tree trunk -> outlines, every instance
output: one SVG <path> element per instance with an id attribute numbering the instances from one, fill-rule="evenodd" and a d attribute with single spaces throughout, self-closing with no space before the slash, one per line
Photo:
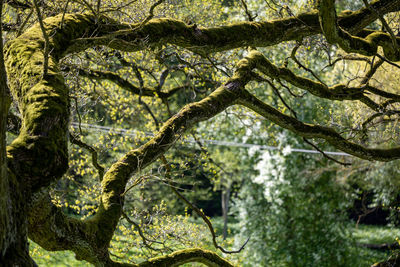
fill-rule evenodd
<path id="1" fill-rule="evenodd" d="M 223 227 L 223 237 L 224 241 L 227 237 L 228 233 L 228 218 L 229 204 L 230 194 L 231 184 L 229 183 L 223 191 L 221 196 L 222 204 L 222 213 L 224 226 Z"/>
<path id="2" fill-rule="evenodd" d="M 19 189 L 19 183 L 13 176 L 8 173 L 6 153 L 6 138 L 7 116 L 11 101 L 10 93 L 7 84 L 6 71 L 5 71 L 3 51 L 2 28 L 0 23 L 0 260 L 1 266 L 37 266 L 30 257 L 27 238 L 26 201 Z M 2 21 L 1 13 L 2 15 L 3 0 L 0 1 L 0 22 Z"/>

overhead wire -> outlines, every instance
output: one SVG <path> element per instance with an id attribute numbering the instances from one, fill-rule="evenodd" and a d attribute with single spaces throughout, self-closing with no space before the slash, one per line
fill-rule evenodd
<path id="1" fill-rule="evenodd" d="M 106 133 L 110 133 L 110 132 L 121 135 L 136 137 L 141 134 L 143 134 L 148 137 L 152 137 L 155 135 L 150 132 L 145 132 L 134 130 L 127 130 L 129 129 L 111 127 L 92 124 L 72 122 L 71 125 L 73 128 L 77 128 L 81 127 L 89 130 L 101 132 Z M 231 147 L 250 148 L 256 148 L 260 150 L 275 150 L 279 151 L 284 149 L 283 148 L 276 146 L 261 145 L 259 144 L 245 143 L 228 141 L 207 139 L 199 139 L 202 143 L 212 145 Z M 296 148 L 288 148 L 289 152 L 305 153 L 314 154 L 321 154 L 319 151 L 315 150 Z M 325 154 L 337 156 L 352 156 L 349 154 L 344 152 L 336 151 L 324 151 Z M 188 138 L 181 141 L 187 143 L 195 144 L 197 142 L 192 138 Z"/>

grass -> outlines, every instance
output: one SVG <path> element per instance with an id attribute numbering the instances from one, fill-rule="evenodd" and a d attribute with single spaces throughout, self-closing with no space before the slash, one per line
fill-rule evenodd
<path id="1" fill-rule="evenodd" d="M 357 227 L 354 226 L 353 232 L 353 236 L 357 243 L 371 244 L 375 244 L 392 243 L 396 241 L 396 237 L 400 237 L 400 229 L 392 227 L 385 226 L 365 225 L 360 225 Z M 374 263 L 387 259 L 390 255 L 391 251 L 382 251 L 374 250 L 366 248 L 357 248 L 357 252 L 358 256 L 361 260 L 360 267 L 366 266 L 370 266 Z"/>
<path id="2" fill-rule="evenodd" d="M 39 266 L 60 267 L 73 267 L 77 266 L 82 267 L 88 267 L 92 265 L 84 261 L 79 261 L 75 259 L 75 253 L 68 251 L 61 251 L 53 252 L 47 251 L 43 249 L 37 244 L 30 240 L 30 251 L 32 257 Z"/>
<path id="3" fill-rule="evenodd" d="M 354 229 L 353 234 L 353 235 L 359 243 L 372 243 L 376 244 L 387 243 L 391 243 L 395 242 L 395 238 L 400 236 L 400 229 L 398 228 L 390 227 L 384 226 L 386 227 L 371 225 L 359 225 L 359 227 Z"/>

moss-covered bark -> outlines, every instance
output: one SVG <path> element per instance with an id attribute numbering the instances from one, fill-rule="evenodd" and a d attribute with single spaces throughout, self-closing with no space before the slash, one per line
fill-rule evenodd
<path id="1" fill-rule="evenodd" d="M 138 267 L 174 267 L 182 265 L 189 262 L 197 262 L 205 264 L 206 266 L 215 267 L 232 267 L 233 265 L 220 257 L 215 253 L 210 251 L 199 249 L 188 249 L 184 250 L 181 250 L 165 256 L 157 257 L 145 262 L 138 265 Z"/>
<path id="2" fill-rule="evenodd" d="M 363 38 L 355 36 L 344 30 L 339 26 L 336 14 L 335 4 L 335 0 L 319 0 L 318 4 L 319 14 L 319 19 L 323 33 L 329 43 L 333 44 L 337 44 L 345 51 L 349 53 L 357 53 L 369 56 L 377 55 L 379 45 L 383 48 L 385 56 L 389 59 L 395 61 L 400 61 L 400 52 L 398 47 L 393 46 L 391 37 L 389 34 L 381 32 L 375 32 Z M 397 39 L 397 44 L 400 40 L 400 38 L 392 37 Z"/>
<path id="3" fill-rule="evenodd" d="M 1 28 L 3 0 L 0 3 L 0 262 L 2 266 L 34 266 L 34 261 L 30 258 L 27 241 L 26 222 L 26 215 L 24 207 L 24 199 L 20 190 L 19 183 L 16 182 L 15 177 L 12 173 L 8 173 L 6 153 L 6 134 L 7 116 L 11 101 L 10 93 L 7 84 L 6 72 L 4 64 L 2 30 Z"/>
<path id="4" fill-rule="evenodd" d="M 400 147 L 384 149 L 374 148 L 368 148 L 349 141 L 344 138 L 332 128 L 302 122 L 293 117 L 286 115 L 274 108 L 258 99 L 247 91 L 243 91 L 239 101 L 243 105 L 261 115 L 280 126 L 289 130 L 301 136 L 308 138 L 322 138 L 335 147 L 341 150 L 357 157 L 370 160 L 387 161 L 398 159 L 400 159 Z"/>
<path id="5" fill-rule="evenodd" d="M 278 67 L 273 64 L 261 53 L 255 51 L 255 57 L 257 57 L 257 69 L 266 75 L 273 79 L 285 80 L 298 88 L 305 90 L 318 97 L 333 100 L 359 100 L 372 109 L 376 111 L 381 111 L 382 107 L 370 99 L 367 95 L 370 92 L 391 100 L 400 101 L 400 95 L 385 92 L 371 85 L 364 85 L 357 87 L 349 87 L 343 84 L 337 84 L 332 86 L 328 86 L 318 81 L 316 81 L 297 75 L 292 71 L 285 67 Z"/>
<path id="6" fill-rule="evenodd" d="M 156 46 L 161 43 L 168 43 L 186 47 L 199 53 L 205 54 L 213 52 L 222 51 L 240 47 L 250 46 L 255 47 L 265 47 L 291 40 L 299 40 L 307 36 L 318 34 L 322 32 L 319 22 L 318 12 L 302 13 L 296 17 L 286 18 L 279 20 L 259 22 L 243 22 L 224 26 L 209 28 L 196 27 L 195 25 L 187 25 L 183 22 L 179 20 L 169 19 L 153 19 L 138 29 L 139 24 L 135 25 L 121 25 L 117 26 L 118 30 L 105 35 L 100 34 L 87 38 L 79 38 L 75 40 L 75 44 L 69 47 L 66 52 L 70 52 L 83 49 L 81 47 L 91 47 L 95 45 L 105 45 L 118 50 L 131 51 L 136 51 L 148 46 Z M 353 34 L 357 33 L 378 18 L 375 13 L 366 8 L 363 8 L 355 12 L 347 12 L 338 16 L 339 25 L 349 32 Z M 400 0 L 380 0 L 370 4 L 374 9 L 381 14 L 400 10 Z"/>
<path id="7" fill-rule="evenodd" d="M 6 115 L 8 113 L 10 101 L 6 84 L 6 74 L 4 65 L 3 50 L 2 29 L 1 25 L 2 19 L 2 14 L 3 0 L 1 0 L 0 5 L 0 74 L 0 249 L 0 255 L 2 255 L 7 247 L 9 242 L 9 238 L 7 233 L 9 232 L 10 216 L 8 211 L 7 204 L 9 197 L 9 188 L 7 175 L 6 156 L 6 125 L 7 120 Z"/>

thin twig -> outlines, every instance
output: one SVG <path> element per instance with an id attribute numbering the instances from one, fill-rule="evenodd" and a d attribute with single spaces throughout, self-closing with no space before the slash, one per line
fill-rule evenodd
<path id="1" fill-rule="evenodd" d="M 251 15 L 251 13 L 248 9 L 248 7 L 245 1 L 246 0 L 241 0 L 241 2 L 245 10 L 245 12 L 247 16 L 249 21 L 254 21 L 254 20 L 257 16 L 257 14 L 254 16 Z"/>
<path id="2" fill-rule="evenodd" d="M 34 11 L 34 9 L 32 8 L 23 22 L 19 28 L 17 34 L 17 36 L 20 36 L 22 33 L 24 29 L 24 28 L 28 22 Z"/>
<path id="3" fill-rule="evenodd" d="M 337 160 L 335 158 L 331 157 L 328 155 L 317 146 L 307 139 L 305 138 L 303 138 L 304 141 L 310 145 L 319 152 L 325 157 L 328 159 L 333 161 L 344 166 L 350 166 L 351 164 L 352 163 L 348 163 Z"/>
<path id="4" fill-rule="evenodd" d="M 164 0 L 159 0 L 150 7 L 149 14 L 134 30 L 140 29 L 142 26 L 154 17 L 154 11 L 156 7 L 164 2 Z"/>
<path id="5" fill-rule="evenodd" d="M 279 92 L 279 91 L 272 82 L 267 79 L 264 80 L 270 85 L 273 90 L 278 96 L 281 101 L 284 105 L 292 114 L 296 119 L 297 117 L 297 113 L 288 105 Z"/>
<path id="6" fill-rule="evenodd" d="M 377 54 L 376 56 L 383 60 L 389 64 L 395 67 L 400 69 L 400 65 L 397 64 L 389 60 L 385 57 L 381 55 Z"/>
<path id="7" fill-rule="evenodd" d="M 80 4 L 84 3 L 82 4 L 87 7 L 93 14 L 96 18 L 98 15 L 97 13 L 90 4 L 85 0 L 73 0 L 76 2 Z"/>
<path id="8" fill-rule="evenodd" d="M 192 203 L 184 196 L 177 190 L 173 187 L 171 185 L 171 188 L 176 195 L 182 200 L 193 210 L 200 216 L 207 225 L 212 235 L 212 237 L 213 245 L 224 253 L 230 254 L 237 253 L 241 252 L 244 248 L 248 242 L 250 238 L 247 239 L 247 240 L 238 250 L 234 251 L 228 251 L 226 250 L 217 243 L 215 231 L 211 222 L 204 213 L 204 212 Z M 171 172 L 171 168 L 164 155 L 163 154 L 160 158 L 164 165 L 166 169 L 166 173 L 165 174 L 168 180 L 171 181 L 170 172 Z"/>
<path id="9" fill-rule="evenodd" d="M 45 42 L 44 46 L 44 50 L 43 73 L 43 77 L 47 76 L 48 69 L 49 49 L 49 40 L 48 36 L 46 32 L 45 25 L 44 25 L 40 10 L 37 0 L 33 0 L 34 6 L 36 11 L 40 26 Z"/>
<path id="10" fill-rule="evenodd" d="M 154 240 L 149 239 L 146 237 L 145 236 L 141 228 L 138 224 L 128 217 L 128 216 L 123 210 L 122 212 L 122 216 L 131 224 L 135 226 L 138 230 L 139 234 L 141 237 L 143 241 L 143 244 L 148 248 L 155 251 L 160 251 L 164 250 L 162 249 L 153 248 L 148 242 L 160 244 L 164 244 L 162 242 Z"/>
<path id="11" fill-rule="evenodd" d="M 379 67 L 384 63 L 384 60 L 380 58 L 379 59 L 379 60 L 374 63 L 375 62 L 371 62 L 371 67 L 369 71 L 367 72 L 365 76 L 360 83 L 361 85 L 368 84 L 368 83 L 373 76 L 376 72 Z"/>
<path id="12" fill-rule="evenodd" d="M 104 174 L 105 168 L 98 163 L 98 154 L 96 150 L 96 149 L 80 140 L 75 136 L 73 134 L 69 133 L 70 140 L 72 144 L 78 145 L 78 146 L 87 150 L 91 153 L 92 157 L 92 162 L 93 166 L 97 169 L 99 176 L 99 180 L 102 181 Z"/>
<path id="13" fill-rule="evenodd" d="M 63 9 L 62 17 L 60 25 L 60 29 L 61 28 L 63 27 L 65 15 L 67 11 L 68 5 L 70 0 L 67 0 L 65 5 Z"/>
<path id="14" fill-rule="evenodd" d="M 81 135 L 83 135 L 81 125 L 82 121 L 81 116 L 79 110 L 77 97 L 70 97 L 74 99 L 75 105 L 75 110 L 77 114 L 78 120 L 78 128 Z"/>
<path id="15" fill-rule="evenodd" d="M 206 57 L 207 59 L 216 70 L 223 72 L 226 76 L 230 78 L 232 76 L 224 70 L 219 68 L 218 67 L 212 60 L 208 55 Z"/>
<path id="16" fill-rule="evenodd" d="M 290 58 L 301 68 L 302 68 L 308 72 L 322 84 L 326 85 L 325 84 L 312 70 L 304 66 L 296 57 L 297 50 L 300 48 L 301 44 L 300 42 L 297 42 L 296 46 L 292 50 Z"/>

